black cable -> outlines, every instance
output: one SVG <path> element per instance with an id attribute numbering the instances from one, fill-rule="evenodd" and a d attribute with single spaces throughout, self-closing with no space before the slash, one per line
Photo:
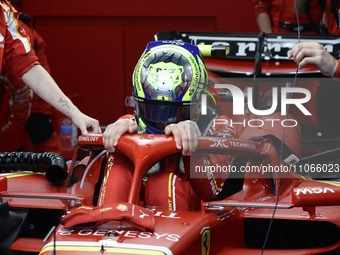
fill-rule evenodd
<path id="1" fill-rule="evenodd" d="M 103 220 L 103 214 L 104 208 L 103 203 L 104 203 L 102 199 L 101 202 L 101 206 L 100 204 L 101 208 L 101 229 L 104 223 Z M 104 253 L 106 251 L 104 245 L 104 233 L 103 235 L 102 233 L 101 238 L 102 243 L 100 252 Z M 108 169 L 107 171 L 109 171 Z M 104 184 L 103 185 L 104 187 Z M 102 198 L 103 200 L 103 197 Z"/>
<path id="2" fill-rule="evenodd" d="M 3 170 L 24 170 L 36 172 L 46 172 L 46 176 L 47 180 L 53 184 L 58 185 L 62 183 L 66 180 L 67 176 L 67 166 L 63 157 L 57 153 L 51 152 L 40 153 L 26 152 L 4 152 L 0 154 L 0 172 Z"/>
<path id="3" fill-rule="evenodd" d="M 256 79 L 257 75 L 260 71 L 261 67 L 260 65 L 261 61 L 261 55 L 264 49 L 264 47 L 267 43 L 266 42 L 266 34 L 261 32 L 258 37 L 258 42 L 255 57 L 254 71 L 253 78 L 253 104 L 256 109 L 258 109 L 259 105 L 258 100 L 258 90 L 256 84 Z"/>
<path id="4" fill-rule="evenodd" d="M 263 255 L 265 248 L 269 235 L 272 225 L 274 219 L 278 204 L 279 200 L 279 195 L 281 183 L 281 172 L 280 170 L 279 177 L 279 184 L 277 189 L 275 206 L 274 209 L 273 214 L 270 221 L 263 246 L 262 249 L 261 255 Z M 295 5 L 297 22 L 298 30 L 298 43 L 300 43 L 301 36 L 300 33 L 300 29 L 298 11 L 297 4 L 297 0 L 295 0 Z M 280 161 L 280 166 L 282 166 L 283 149 L 283 145 L 284 137 L 285 126 L 283 126 L 281 142 Z M 295 87 L 297 78 L 298 70 L 298 66 L 297 66 L 295 75 L 292 87 Z M 287 105 L 285 120 L 287 120 L 289 111 L 289 106 L 291 105 Z M 292 96 L 292 92 L 289 97 L 290 100 Z"/>

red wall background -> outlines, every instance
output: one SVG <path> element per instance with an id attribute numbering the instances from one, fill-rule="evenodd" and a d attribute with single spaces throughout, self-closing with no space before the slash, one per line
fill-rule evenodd
<path id="1" fill-rule="evenodd" d="M 132 108 L 126 108 L 124 102 L 126 96 L 131 94 L 131 78 L 134 67 L 145 48 L 147 43 L 153 39 L 154 34 L 168 30 L 197 31 L 242 32 L 258 32 L 251 0 L 227 0 L 223 1 L 213 0 L 208 1 L 204 0 L 189 1 L 185 0 L 160 1 L 150 0 L 144 1 L 126 0 L 122 1 L 108 0 L 57 0 L 23 0 L 21 7 L 22 11 L 33 16 L 33 25 L 46 42 L 46 51 L 51 70 L 51 74 L 61 88 L 83 112 L 99 120 L 102 125 L 107 125 L 113 122 L 120 116 L 128 112 L 132 112 Z"/>

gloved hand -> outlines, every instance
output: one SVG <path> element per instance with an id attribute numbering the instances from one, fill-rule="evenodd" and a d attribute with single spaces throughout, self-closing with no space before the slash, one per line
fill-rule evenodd
<path id="1" fill-rule="evenodd" d="M 82 224 L 91 223 L 95 226 L 111 221 L 118 221 L 122 220 L 127 222 L 133 226 L 143 231 L 147 229 L 153 230 L 155 221 L 154 219 L 153 212 L 146 209 L 140 206 L 132 204 L 126 203 L 114 203 L 103 207 L 83 206 L 72 210 L 72 211 L 61 218 L 61 222 L 64 224 L 65 228 L 76 226 Z"/>

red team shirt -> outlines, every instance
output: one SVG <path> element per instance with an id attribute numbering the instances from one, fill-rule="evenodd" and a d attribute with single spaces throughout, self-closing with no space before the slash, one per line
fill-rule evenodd
<path id="1" fill-rule="evenodd" d="M 38 60 L 33 51 L 31 51 L 31 47 L 25 30 L 21 28 L 18 24 L 18 19 L 19 13 L 5 0 L 1 0 L 1 7 L 2 11 L 0 15 L 0 57 L 4 59 L 11 72 L 16 78 L 21 79 L 22 75 L 28 71 L 30 67 L 34 65 L 39 63 Z M 2 65 L 0 63 L 0 68 Z"/>
<path id="2" fill-rule="evenodd" d="M 273 33 L 297 33 L 297 31 L 288 31 L 280 27 L 279 23 L 281 22 L 285 23 L 286 22 L 292 24 L 296 24 L 297 20 L 295 10 L 295 0 L 252 0 L 254 5 L 255 10 L 255 14 L 256 18 L 260 13 L 267 13 L 272 20 L 272 29 Z M 322 12 L 320 7 L 317 2 L 314 6 L 310 6 L 310 15 L 313 21 L 317 23 L 320 21 Z M 311 24 L 310 20 L 307 14 L 299 14 L 299 24 Z M 303 33 L 309 33 L 314 35 L 315 31 L 307 31 Z"/>
<path id="3" fill-rule="evenodd" d="M 0 28 L 0 39 L 4 39 L 0 44 L 0 51 L 3 57 L 2 76 L 2 86 L 8 90 L 3 97 L 2 110 L 2 118 L 0 122 L 0 136 L 1 140 L 0 151 L 9 151 L 23 149 L 38 152 L 53 151 L 61 154 L 61 143 L 55 131 L 50 139 L 37 145 L 33 144 L 24 130 L 24 126 L 28 119 L 31 113 L 41 113 L 51 115 L 53 111 L 52 106 L 33 93 L 21 80 L 21 76 L 26 72 L 34 65 L 39 63 L 49 72 L 50 70 L 45 53 L 45 44 L 43 40 L 36 31 L 18 19 L 18 12 L 5 1 L 1 1 L 2 11 L 2 24 L 8 24 Z"/>

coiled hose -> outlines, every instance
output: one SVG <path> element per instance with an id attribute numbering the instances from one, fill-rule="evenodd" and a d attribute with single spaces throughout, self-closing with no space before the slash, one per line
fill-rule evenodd
<path id="1" fill-rule="evenodd" d="M 36 172 L 46 172 L 46 176 L 47 180 L 53 184 L 58 185 L 62 183 L 66 180 L 67 176 L 67 166 L 63 157 L 57 153 L 51 152 L 40 153 L 26 152 L 5 152 L 0 154 L 0 172 L 3 170 L 24 170 Z"/>

